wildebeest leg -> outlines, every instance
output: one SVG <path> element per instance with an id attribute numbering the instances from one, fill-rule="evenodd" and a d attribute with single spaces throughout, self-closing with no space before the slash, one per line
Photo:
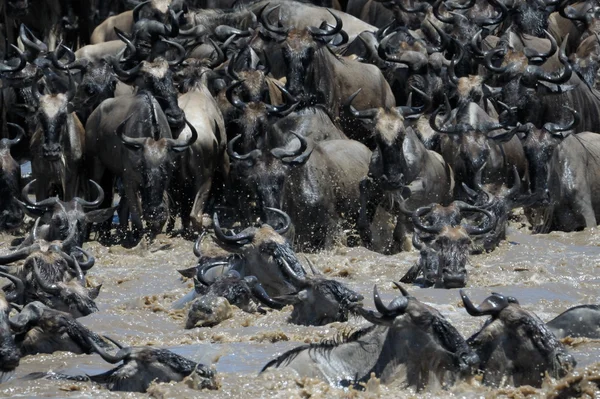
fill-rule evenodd
<path id="1" fill-rule="evenodd" d="M 397 251 L 410 251 L 411 245 L 406 236 L 407 232 L 407 225 L 408 221 L 405 215 L 401 214 L 397 216 L 397 219 L 393 234 L 394 239 L 391 250 L 391 253 L 395 253 Z"/>
<path id="2" fill-rule="evenodd" d="M 378 184 L 371 178 L 366 177 L 360 183 L 360 209 L 358 221 L 358 228 L 361 239 L 365 247 L 371 249 L 372 247 L 372 235 L 371 228 L 377 207 L 381 200 L 383 193 Z"/>

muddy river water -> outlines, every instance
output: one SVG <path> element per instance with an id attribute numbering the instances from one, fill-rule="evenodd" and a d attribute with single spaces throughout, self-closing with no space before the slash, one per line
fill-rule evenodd
<path id="1" fill-rule="evenodd" d="M 234 317 L 213 328 L 184 329 L 186 310 L 171 310 L 172 303 L 190 291 L 194 285 L 180 277 L 176 270 L 193 266 L 196 261 L 192 251 L 193 243 L 182 239 L 159 236 L 151 251 L 139 248 L 125 249 L 120 246 L 105 247 L 96 242 L 86 243 L 98 261 L 87 277 L 92 284 L 103 284 L 98 301 L 99 312 L 79 320 L 97 333 L 106 334 L 128 345 L 149 345 L 168 348 L 195 361 L 215 365 L 221 389 L 217 391 L 194 391 L 184 383 L 153 384 L 148 392 L 152 397 L 169 398 L 206 397 L 225 398 L 446 397 L 544 397 L 555 392 L 558 383 L 548 380 L 540 390 L 526 387 L 495 389 L 484 387 L 475 379 L 458 384 L 448 391 L 435 390 L 417 393 L 392 384 L 384 386 L 372 380 L 362 392 L 334 388 L 321 381 L 301 379 L 289 372 L 271 372 L 257 375 L 262 366 L 277 355 L 300 344 L 334 337 L 347 329 L 365 325 L 366 321 L 354 317 L 347 323 L 335 323 L 321 327 L 296 326 L 285 322 L 291 310 L 286 308 L 263 315 L 251 315 L 235 308 Z M 569 307 L 579 304 L 600 303 L 600 230 L 594 229 L 573 233 L 556 232 L 546 235 L 531 235 L 526 228 L 514 222 L 510 227 L 508 240 L 492 253 L 472 256 L 468 266 L 469 278 L 467 290 L 474 302 L 481 302 L 492 290 L 517 297 L 524 308 L 535 311 L 546 322 Z M 77 355 L 62 353 L 32 356 L 23 359 L 12 380 L 0 386 L 0 397 L 147 397 L 148 394 L 110 392 L 92 383 L 40 380 L 28 381 L 20 378 L 34 372 L 53 371 L 76 375 L 101 373 L 112 367 L 96 355 Z M 323 274 L 342 281 L 365 296 L 365 305 L 372 307 L 372 285 L 378 284 L 385 302 L 398 294 L 390 282 L 399 279 L 417 259 L 417 251 L 388 256 L 369 251 L 361 247 L 349 248 L 341 246 L 329 251 L 307 255 Z M 459 291 L 407 286 L 408 290 L 420 300 L 438 308 L 465 337 L 477 330 L 485 320 L 468 316 L 460 304 Z M 570 340 L 565 342 L 579 364 L 575 373 L 600 376 L 600 340 Z M 11 236 L 2 236 L 0 252 L 7 253 Z M 600 396 L 591 389 L 588 397 Z"/>

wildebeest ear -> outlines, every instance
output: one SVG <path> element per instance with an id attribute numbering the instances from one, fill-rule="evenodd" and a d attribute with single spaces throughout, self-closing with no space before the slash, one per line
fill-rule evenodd
<path id="1" fill-rule="evenodd" d="M 90 298 L 95 300 L 98 296 L 100 292 L 102 285 L 103 284 L 99 284 L 99 285 L 89 290 L 89 292 Z"/>
<path id="2" fill-rule="evenodd" d="M 198 266 L 196 266 L 189 268 L 185 269 L 177 270 L 183 277 L 190 278 L 194 278 L 197 274 L 198 270 Z"/>
<path id="3" fill-rule="evenodd" d="M 549 94 L 550 93 L 564 93 L 570 91 L 574 89 L 579 85 L 577 84 L 573 85 L 563 84 L 559 85 L 552 83 L 542 81 L 538 81 L 538 82 L 541 86 L 539 88 L 542 93 L 545 92 Z"/>
<path id="4" fill-rule="evenodd" d="M 116 207 L 112 207 L 110 208 L 95 210 L 86 213 L 86 220 L 91 223 L 100 223 L 105 221 L 113 217 Z"/>

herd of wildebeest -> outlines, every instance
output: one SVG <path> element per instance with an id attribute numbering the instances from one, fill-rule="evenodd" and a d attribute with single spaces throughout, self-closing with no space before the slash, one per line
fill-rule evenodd
<path id="1" fill-rule="evenodd" d="M 91 237 L 106 245 L 151 243 L 158 233 L 177 234 L 194 241 L 197 266 L 179 272 L 195 281 L 195 291 L 177 304 L 190 300 L 187 328 L 219 324 L 225 301 L 247 312 L 275 311 L 291 305 L 290 324 L 317 325 L 347 321 L 350 314 L 373 324 L 340 339 L 297 347 L 273 360 L 262 369 L 292 368 L 302 376 L 319 377 L 334 385 L 358 387 L 374 373 L 385 382 L 397 377 L 419 391 L 436 379 L 443 388 L 480 373 L 484 384 L 541 385 L 545 375 L 560 379 L 577 365 L 560 340 L 566 336 L 600 338 L 600 307 L 577 305 L 546 324 L 514 298 L 495 292 L 476 307 L 462 289 L 459 294 L 470 316 L 490 316 L 478 333 L 465 340 L 440 312 L 413 297 L 397 282 L 401 295 L 385 306 L 374 286 L 375 311 L 364 308 L 362 295 L 319 272 L 310 262 L 301 263 L 294 251 L 320 251 L 342 243 L 393 253 L 413 247 L 421 253 L 416 264 L 399 277 L 402 283 L 437 288 L 466 287 L 468 255 L 494 250 L 505 237 L 512 210 L 521 207 L 534 232 L 573 231 L 597 226 L 600 198 L 600 80 L 600 5 L 594 1 L 516 0 L 356 0 L 310 3 L 285 0 L 238 1 L 156 0 L 143 1 L 6 0 L 0 7 L 2 18 L 0 76 L 0 229 L 27 233 L 0 257 L 0 276 L 8 280 L 0 291 L 0 383 L 10 379 L 22 356 L 59 351 L 100 354 L 106 362 L 122 364 L 103 374 L 91 376 L 46 375 L 50 378 L 91 380 L 113 390 L 145 392 L 151 382 L 179 381 L 195 373 L 198 388 L 216 388 L 215 371 L 168 351 L 149 347 L 126 347 L 83 326 L 76 319 L 94 313 L 101 286 L 91 287 L 86 278 L 96 259 L 84 246 Z M 31 176 L 21 176 L 20 164 L 31 162 Z M 382 230 L 388 234 L 386 246 L 376 245 Z"/>

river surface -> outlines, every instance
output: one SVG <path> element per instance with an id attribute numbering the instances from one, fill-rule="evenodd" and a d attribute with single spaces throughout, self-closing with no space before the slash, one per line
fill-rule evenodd
<path id="1" fill-rule="evenodd" d="M 155 384 L 147 391 L 152 397 L 167 398 L 208 397 L 215 398 L 237 398 L 434 397 L 543 397 L 554 394 L 558 382 L 548 380 L 540 390 L 526 387 L 495 389 L 484 387 L 475 379 L 458 384 L 448 391 L 435 390 L 418 393 L 392 384 L 385 386 L 371 380 L 363 392 L 333 388 L 323 382 L 299 378 L 291 372 L 271 372 L 257 375 L 264 364 L 279 354 L 301 344 L 334 337 L 346 330 L 368 324 L 360 318 L 353 318 L 347 323 L 335 323 L 321 327 L 296 326 L 285 322 L 291 310 L 286 308 L 263 315 L 251 315 L 235 308 L 234 317 L 213 328 L 184 329 L 186 310 L 171 310 L 172 303 L 193 289 L 192 281 L 181 278 L 176 270 L 194 266 L 196 261 L 192 251 L 193 242 L 160 235 L 150 250 L 143 248 L 126 249 L 120 246 L 105 247 L 94 241 L 85 245 L 96 257 L 96 265 L 87 276 L 92 285 L 103 284 L 97 303 L 100 311 L 79 321 L 97 333 L 106 334 L 127 345 L 149 345 L 168 348 L 192 360 L 213 365 L 217 370 L 220 389 L 216 391 L 194 391 L 184 383 Z M 600 302 L 600 230 L 594 229 L 573 233 L 556 232 L 546 235 L 532 235 L 521 223 L 512 223 L 507 241 L 492 253 L 472 256 L 468 267 L 469 279 L 466 291 L 477 304 L 493 291 L 515 296 L 524 308 L 535 311 L 545 322 L 574 305 Z M 148 394 L 110 392 L 93 383 L 41 380 L 27 381 L 20 378 L 34 372 L 52 371 L 75 375 L 102 373 L 112 367 L 96 355 L 75 355 L 68 353 L 24 357 L 12 380 L 0 386 L 0 397 L 86 397 L 123 398 L 148 397 Z M 385 303 L 398 294 L 390 282 L 400 279 L 417 258 L 417 251 L 388 256 L 369 251 L 361 247 L 349 248 L 341 246 L 329 251 L 306 255 L 323 274 L 342 281 L 365 296 L 365 306 L 372 308 L 372 288 L 377 283 Z M 458 291 L 405 286 L 414 296 L 440 310 L 466 338 L 476 331 L 485 320 L 468 316 L 462 307 Z M 600 377 L 600 341 L 586 340 L 566 340 L 569 349 L 579 363 L 575 373 Z M 11 236 L 0 236 L 0 252 L 7 253 Z M 600 397 L 597 387 L 591 389 L 588 397 Z"/>

